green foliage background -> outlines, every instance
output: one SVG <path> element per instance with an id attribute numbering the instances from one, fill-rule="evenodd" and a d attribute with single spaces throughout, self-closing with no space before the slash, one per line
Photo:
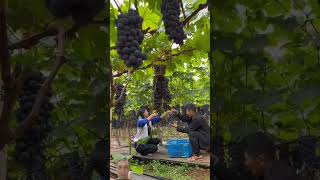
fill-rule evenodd
<path id="1" fill-rule="evenodd" d="M 262 0 L 252 1 L 243 0 L 237 1 L 217 1 L 212 8 L 212 15 L 214 19 L 211 23 L 211 30 L 213 45 L 212 49 L 213 69 L 212 84 L 214 108 L 215 127 L 221 128 L 227 140 L 244 135 L 255 129 L 264 129 L 271 133 L 281 140 L 292 140 L 302 134 L 311 134 L 319 136 L 320 112 L 319 70 L 320 64 L 319 47 L 319 6 L 318 1 L 312 0 L 301 1 L 297 0 L 267 1 Z"/>

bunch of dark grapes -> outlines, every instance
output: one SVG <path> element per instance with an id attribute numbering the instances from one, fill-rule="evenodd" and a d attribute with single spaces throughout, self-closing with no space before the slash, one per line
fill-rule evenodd
<path id="1" fill-rule="evenodd" d="M 316 155 L 317 142 L 317 138 L 313 136 L 302 136 L 300 137 L 299 137 L 298 141 L 300 153 L 299 153 L 304 164 L 308 167 L 312 168 L 318 161 Z"/>
<path id="2" fill-rule="evenodd" d="M 157 75 L 165 75 L 166 70 L 166 66 L 164 65 L 158 65 L 154 66 L 154 74 Z"/>
<path id="3" fill-rule="evenodd" d="M 242 146 L 242 144 L 237 142 L 236 142 L 229 144 L 229 146 L 228 151 L 231 159 L 230 166 L 231 169 L 237 171 L 242 167 L 244 160 L 244 154 Z"/>
<path id="4" fill-rule="evenodd" d="M 73 152 L 71 153 L 66 155 L 65 158 L 65 167 L 67 171 L 67 175 L 66 175 L 69 180 L 80 180 L 82 175 L 84 171 L 84 165 L 82 160 L 78 152 Z"/>
<path id="5" fill-rule="evenodd" d="M 126 97 L 127 97 L 125 89 L 121 98 L 122 99 L 119 99 L 123 90 L 124 86 L 121 84 L 116 84 L 115 87 L 116 94 L 115 96 L 115 100 L 118 101 L 115 105 L 115 112 L 117 115 L 121 115 L 124 111 L 124 106 L 126 102 Z"/>
<path id="6" fill-rule="evenodd" d="M 171 108 L 167 103 L 163 103 L 163 110 L 166 111 L 170 110 Z"/>
<path id="7" fill-rule="evenodd" d="M 163 104 L 167 104 L 172 100 L 172 96 L 169 91 L 168 84 L 168 80 L 165 76 L 161 75 L 158 75 L 154 77 L 154 82 L 153 86 L 154 92 L 154 105 L 156 110 L 160 111 L 161 108 Z"/>
<path id="8" fill-rule="evenodd" d="M 65 18 L 71 16 L 76 24 L 81 26 L 90 23 L 93 19 L 96 16 L 103 10 L 105 3 L 105 1 L 101 0 L 47 0 L 45 1 L 47 9 L 49 10 L 52 15 L 58 18 Z"/>
<path id="9" fill-rule="evenodd" d="M 177 123 L 177 125 L 179 121 L 180 121 L 177 115 L 179 112 L 171 112 L 168 117 L 168 122 L 169 124 L 173 124 Z"/>
<path id="10" fill-rule="evenodd" d="M 144 53 L 143 55 L 140 45 L 143 41 L 144 37 L 144 35 L 142 31 L 142 24 L 143 20 L 141 16 L 140 17 L 138 11 L 130 9 L 127 14 L 121 14 L 116 21 L 117 33 L 117 51 L 122 60 L 123 59 L 126 66 L 136 68 L 140 66 L 147 57 Z"/>
<path id="11" fill-rule="evenodd" d="M 19 163 L 25 167 L 28 175 L 29 179 L 46 179 L 45 176 L 44 158 L 45 140 L 48 134 L 52 127 L 49 121 L 50 112 L 53 110 L 53 104 L 49 102 L 52 95 L 51 90 L 49 90 L 44 99 L 42 106 L 41 106 L 39 115 L 36 120 L 33 124 L 31 128 L 25 132 L 24 136 L 16 140 L 16 158 Z M 20 107 L 16 112 L 18 123 L 22 123 L 27 117 L 30 114 L 38 92 L 46 78 L 40 73 L 34 73 L 31 77 L 27 79 L 23 85 L 22 93 L 19 96 L 19 103 Z"/>
<path id="12" fill-rule="evenodd" d="M 183 23 L 180 20 L 180 7 L 179 0 L 163 0 L 161 6 L 162 19 L 165 27 L 165 32 L 169 37 L 169 41 L 173 40 L 176 44 L 183 45 L 184 42 L 183 42 L 186 37 L 183 27 L 184 27 Z"/>

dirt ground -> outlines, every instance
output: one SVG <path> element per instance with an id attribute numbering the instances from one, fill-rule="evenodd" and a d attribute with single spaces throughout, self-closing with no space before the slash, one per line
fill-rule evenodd
<path id="1" fill-rule="evenodd" d="M 190 177 L 194 180 L 209 180 L 210 178 L 210 169 L 206 169 L 198 168 L 196 169 L 194 169 L 187 174 Z"/>

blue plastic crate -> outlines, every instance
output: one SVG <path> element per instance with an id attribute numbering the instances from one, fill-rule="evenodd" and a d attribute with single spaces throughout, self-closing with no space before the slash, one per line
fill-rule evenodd
<path id="1" fill-rule="evenodd" d="M 191 157 L 192 153 L 192 148 L 188 139 L 172 139 L 168 141 L 166 145 L 167 149 L 168 156 L 171 158 L 186 158 Z"/>

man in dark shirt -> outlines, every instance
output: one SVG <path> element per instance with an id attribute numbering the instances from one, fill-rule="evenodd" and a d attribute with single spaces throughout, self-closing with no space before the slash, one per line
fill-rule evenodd
<path id="1" fill-rule="evenodd" d="M 188 123 L 188 127 L 184 128 L 180 127 L 177 127 L 177 131 L 185 133 L 187 133 L 189 137 L 190 143 L 192 147 L 193 156 L 187 160 L 193 161 L 198 160 L 202 160 L 202 157 L 200 153 L 200 149 L 204 150 L 209 151 L 210 143 L 210 128 L 206 121 L 201 114 L 197 113 L 197 109 L 195 105 L 193 104 L 189 104 L 185 106 L 186 110 L 186 116 L 188 117 L 184 117 L 180 115 L 178 115 L 179 119 L 180 119 Z"/>
<path id="2" fill-rule="evenodd" d="M 219 163 L 219 159 L 214 155 L 210 157 L 214 159 L 215 163 L 213 166 L 213 171 L 217 177 L 221 180 L 246 179 L 269 180 L 302 180 L 302 178 L 298 176 L 293 168 L 289 167 L 287 161 L 276 160 L 275 157 L 276 152 L 274 143 L 271 137 L 265 133 L 259 132 L 247 136 L 243 141 L 243 148 L 244 152 L 245 160 L 244 164 L 246 168 L 250 173 L 252 177 L 246 176 L 248 177 L 243 177 L 235 172 L 232 172 L 228 169 L 224 167 Z"/>

